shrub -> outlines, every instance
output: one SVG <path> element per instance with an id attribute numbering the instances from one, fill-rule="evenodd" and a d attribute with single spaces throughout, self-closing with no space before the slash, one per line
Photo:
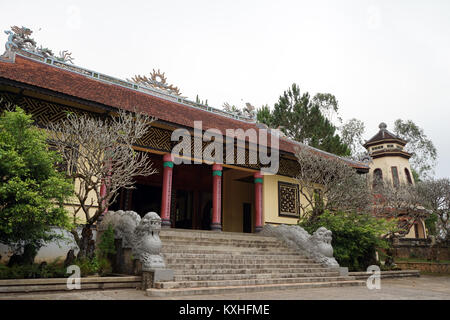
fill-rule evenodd
<path id="1" fill-rule="evenodd" d="M 334 256 L 340 265 L 348 267 L 350 271 L 365 271 L 369 265 L 377 264 L 375 257 L 376 248 L 387 248 L 390 244 L 382 239 L 382 235 L 387 233 L 395 227 L 395 222 L 389 222 L 385 219 L 375 218 L 367 214 L 362 214 L 338 212 L 332 213 L 326 211 L 314 222 L 307 221 L 298 223 L 310 233 L 315 231 L 322 226 L 332 231 L 333 235 L 332 244 L 334 251 Z"/>
<path id="2" fill-rule="evenodd" d="M 105 257 L 103 258 L 110 257 L 116 253 L 115 242 L 114 233 L 114 229 L 111 224 L 108 227 L 103 233 L 100 238 L 100 241 L 98 245 L 98 253 L 100 257 Z"/>
<path id="3" fill-rule="evenodd" d="M 95 275 L 98 274 L 99 268 L 99 262 L 96 254 L 91 259 L 87 258 L 81 258 L 76 260 L 73 264 L 78 266 L 80 269 L 81 276 L 83 277 L 91 275 Z"/>
<path id="4" fill-rule="evenodd" d="M 14 265 L 10 267 L 0 264 L 0 279 L 22 279 L 45 278 L 61 278 L 68 277 L 68 274 L 66 273 L 66 269 L 57 259 L 53 262 L 49 263 L 36 264 Z"/>

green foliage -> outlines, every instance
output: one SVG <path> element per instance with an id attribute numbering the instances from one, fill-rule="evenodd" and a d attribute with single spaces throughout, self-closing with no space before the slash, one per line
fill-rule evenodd
<path id="1" fill-rule="evenodd" d="M 53 262 L 48 264 L 37 264 L 15 265 L 9 267 L 0 264 L 0 279 L 22 279 L 45 278 L 62 278 L 70 276 L 66 272 L 66 268 L 57 259 Z"/>
<path id="2" fill-rule="evenodd" d="M 80 268 L 81 276 L 86 277 L 84 276 L 97 275 L 103 276 L 111 273 L 112 269 L 110 261 L 105 257 L 99 256 L 98 252 L 91 258 L 84 257 L 76 260 L 74 264 Z"/>
<path id="3" fill-rule="evenodd" d="M 437 150 L 431 140 L 427 137 L 422 128 L 416 125 L 413 121 L 409 120 L 404 121 L 398 118 L 395 122 L 395 128 L 394 130 L 397 135 L 408 142 L 406 146 L 406 151 L 410 152 L 413 154 L 410 160 L 411 165 L 421 178 L 423 178 L 433 174 L 434 168 L 436 164 L 437 156 Z"/>
<path id="4" fill-rule="evenodd" d="M 415 183 L 416 184 L 423 181 L 421 179 L 418 172 L 413 168 L 411 168 L 412 175 Z"/>
<path id="5" fill-rule="evenodd" d="M 78 266 L 80 268 L 81 276 L 85 277 L 86 276 L 91 275 L 95 275 L 98 273 L 99 269 L 99 261 L 97 255 L 95 255 L 91 258 L 80 258 L 76 260 L 73 264 Z"/>
<path id="6" fill-rule="evenodd" d="M 434 212 L 433 211 L 425 220 L 425 225 L 428 231 L 428 234 L 431 235 L 436 236 L 437 234 L 437 227 L 438 217 L 436 213 Z"/>
<path id="7" fill-rule="evenodd" d="M 112 225 L 108 225 L 108 227 L 103 233 L 100 238 L 95 255 L 91 258 L 87 257 L 81 257 L 76 260 L 74 264 L 80 267 L 81 276 L 96 275 L 98 274 L 102 276 L 112 273 L 112 268 L 110 260 L 115 253 L 116 253 L 114 237 L 114 229 Z"/>
<path id="8" fill-rule="evenodd" d="M 275 128 L 279 127 L 287 136 L 297 141 L 319 149 L 339 155 L 346 156 L 350 155 L 350 148 L 341 140 L 340 136 L 336 133 L 337 129 L 325 115 L 330 113 L 337 112 L 338 108 L 337 100 L 333 95 L 320 93 L 311 98 L 308 92 L 301 94 L 299 86 L 294 83 L 279 99 L 271 113 L 267 106 L 257 110 L 257 119 L 271 127 Z"/>
<path id="9" fill-rule="evenodd" d="M 98 265 L 97 272 L 101 275 L 105 275 L 111 273 L 112 271 L 111 259 L 113 259 L 116 252 L 115 243 L 114 233 L 114 229 L 112 225 L 108 225 L 108 227 L 103 233 L 100 238 L 99 243 L 97 247 L 96 258 Z"/>
<path id="10" fill-rule="evenodd" d="M 46 133 L 34 126 L 30 115 L 26 114 L 22 109 L 17 107 L 15 111 L 5 111 L 0 117 L 0 242 L 9 245 L 15 245 L 19 243 L 23 246 L 30 245 L 37 249 L 45 242 L 55 238 L 56 234 L 50 232 L 52 225 L 69 229 L 69 220 L 63 204 L 73 193 L 73 183 L 55 169 L 55 164 L 61 160 L 58 154 L 49 150 L 46 140 Z"/>
<path id="11" fill-rule="evenodd" d="M 273 127 L 271 110 L 270 109 L 268 105 L 264 105 L 259 109 L 257 109 L 257 122 L 266 124 L 269 127 Z"/>
<path id="12" fill-rule="evenodd" d="M 112 225 L 108 225 L 108 227 L 101 236 L 100 241 L 97 248 L 98 248 L 98 255 L 101 257 L 107 258 L 107 257 L 112 255 L 116 253 L 115 242 L 114 233 L 114 229 Z"/>
<path id="13" fill-rule="evenodd" d="M 351 150 L 351 155 L 356 159 L 360 158 L 367 153 L 367 152 L 363 146 L 364 142 L 363 135 L 365 131 L 365 126 L 364 122 L 353 117 L 340 127 L 340 129 L 342 140 Z"/>
<path id="14" fill-rule="evenodd" d="M 334 256 L 340 265 L 348 267 L 350 271 L 365 271 L 369 265 L 377 264 L 375 257 L 376 248 L 388 248 L 388 242 L 382 239 L 382 235 L 395 228 L 396 223 L 379 218 L 375 218 L 367 214 L 360 214 L 339 212 L 333 213 L 326 211 L 315 221 L 304 221 L 299 223 L 302 227 L 310 233 L 312 233 L 322 226 L 332 231 L 333 235 L 332 244 L 334 251 Z"/>

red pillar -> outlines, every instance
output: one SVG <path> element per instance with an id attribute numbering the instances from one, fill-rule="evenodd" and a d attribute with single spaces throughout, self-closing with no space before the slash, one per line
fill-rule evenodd
<path id="1" fill-rule="evenodd" d="M 172 180 L 173 162 L 173 158 L 171 154 L 165 154 L 163 157 L 163 185 L 162 189 L 161 212 L 161 223 L 163 227 L 171 227 L 170 211 L 171 203 Z"/>
<path id="2" fill-rule="evenodd" d="M 263 176 L 260 172 L 256 172 L 254 175 L 255 191 L 255 232 L 259 232 L 261 231 L 263 226 L 262 217 L 262 192 L 263 180 Z"/>
<path id="3" fill-rule="evenodd" d="M 213 174 L 213 213 L 211 226 L 211 230 L 217 231 L 221 231 L 222 228 L 221 223 L 221 194 L 222 172 L 222 165 L 218 164 L 215 164 L 212 166 Z"/>
<path id="4" fill-rule="evenodd" d="M 106 184 L 103 180 L 102 183 L 100 187 L 100 198 L 104 198 L 104 197 L 106 194 Z M 108 208 L 105 208 L 104 210 L 97 219 L 97 225 L 99 225 L 103 219 L 105 215 L 108 211 Z M 105 200 L 102 200 L 103 207 L 105 204 Z"/>

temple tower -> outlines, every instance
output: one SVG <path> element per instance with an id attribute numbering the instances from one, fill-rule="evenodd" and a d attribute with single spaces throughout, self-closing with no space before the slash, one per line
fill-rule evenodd
<path id="1" fill-rule="evenodd" d="M 386 129 L 387 125 L 382 122 L 379 126 L 379 132 L 363 145 L 367 150 L 371 159 L 369 166 L 370 167 L 368 175 L 369 182 L 371 187 L 375 186 L 381 181 L 392 184 L 395 187 L 406 184 L 413 185 L 415 184 L 410 165 L 409 160 L 412 154 L 405 151 L 404 148 L 407 142 Z M 426 238 L 427 233 L 424 221 L 421 219 L 414 224 L 405 238 Z"/>
<path id="2" fill-rule="evenodd" d="M 372 186 L 382 179 L 385 182 L 390 182 L 394 187 L 403 184 L 414 184 L 414 181 L 409 161 L 409 159 L 412 155 L 404 150 L 404 148 L 407 142 L 394 134 L 387 130 L 387 126 L 384 122 L 379 125 L 379 132 L 364 144 L 364 146 L 372 159 L 369 172 L 369 180 Z"/>

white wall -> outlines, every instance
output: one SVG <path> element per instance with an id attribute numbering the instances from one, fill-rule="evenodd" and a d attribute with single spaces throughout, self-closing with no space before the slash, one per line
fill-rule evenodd
<path id="1" fill-rule="evenodd" d="M 76 254 L 78 253 L 79 249 L 75 242 L 72 234 L 68 231 L 57 228 L 52 228 L 52 232 L 58 233 L 63 235 L 64 239 L 56 241 L 53 241 L 40 248 L 34 262 L 39 263 L 44 261 L 48 262 L 52 262 L 59 258 L 62 262 L 65 260 L 67 253 L 70 249 L 74 249 Z M 2 244 L 0 244 L 0 263 L 7 263 L 10 257 L 13 253 L 9 247 Z M 95 229 L 93 232 L 93 239 L 97 238 Z M 81 233 L 81 230 L 78 232 Z"/>

